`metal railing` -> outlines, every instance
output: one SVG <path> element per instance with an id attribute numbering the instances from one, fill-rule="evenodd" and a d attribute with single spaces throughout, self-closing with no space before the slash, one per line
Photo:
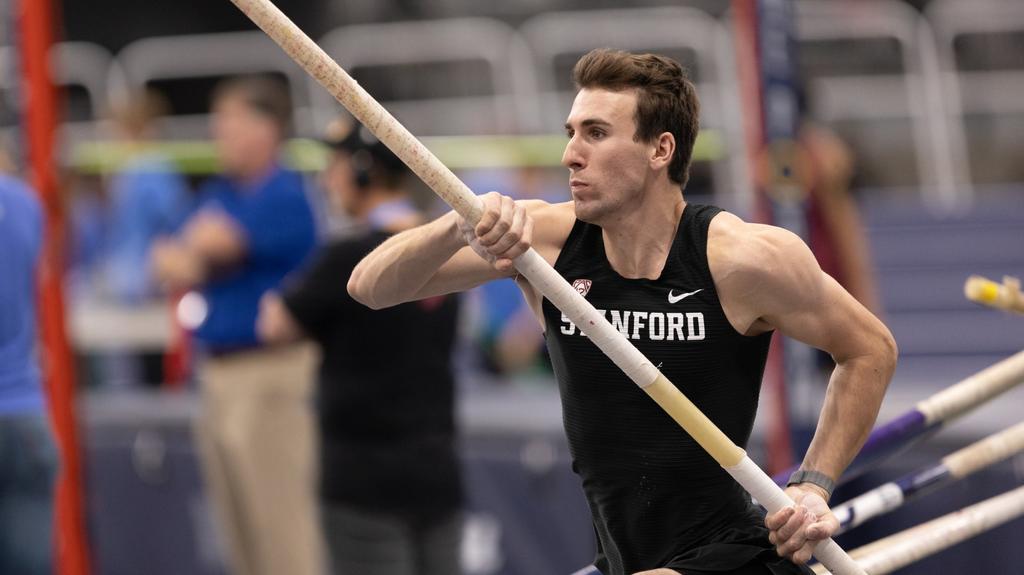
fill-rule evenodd
<path id="1" fill-rule="evenodd" d="M 721 132 L 728 158 L 713 164 L 714 187 L 726 202 L 741 206 L 749 195 L 731 31 L 723 20 L 694 8 L 668 7 L 539 14 L 515 28 L 490 18 L 469 18 L 348 26 L 326 33 L 320 44 L 348 70 L 358 73 L 375 68 L 415 77 L 421 65 L 442 65 L 432 82 L 442 88 L 425 95 L 405 94 L 383 103 L 419 135 L 522 134 L 557 131 L 569 108 L 572 90 L 564 77 L 566 60 L 599 44 L 631 50 L 679 50 L 691 56 L 703 106 L 702 123 Z M 820 119 L 828 123 L 907 122 L 921 195 L 940 212 L 969 203 L 972 197 L 971 167 L 966 144 L 965 115 L 1003 116 L 1024 113 L 1024 67 L 1020 70 L 960 69 L 953 44 L 965 36 L 1024 31 L 1024 4 L 1009 0 L 935 0 L 924 16 L 897 0 L 866 0 L 854 3 L 831 0 L 797 0 L 798 38 L 811 50 L 816 42 L 888 40 L 899 45 L 898 68 L 887 73 L 825 71 L 808 82 Z M 91 120 L 65 124 L 65 134 L 72 144 L 98 136 L 109 105 L 131 89 L 155 82 L 210 78 L 243 73 L 274 72 L 288 79 L 295 106 L 294 120 L 299 135 L 314 135 L 339 109 L 260 31 L 150 38 L 131 43 L 113 57 L 96 44 L 59 43 L 53 54 L 57 83 L 82 89 L 89 100 Z M 166 121 L 170 138 L 191 138 L 207 134 L 205 114 L 175 116 Z M 476 75 L 484 69 L 486 89 L 467 97 L 456 80 L 447 85 L 444 65 L 465 71 L 467 62 Z"/>
<path id="2" fill-rule="evenodd" d="M 946 105 L 941 111 L 957 139 L 953 142 L 962 148 L 968 174 L 973 172 L 967 147 L 967 115 L 1008 117 L 1024 115 L 1024 58 L 1018 57 L 1019 69 L 981 69 L 963 70 L 958 61 L 956 51 L 956 41 L 970 36 L 1015 33 L 1024 34 L 1024 3 L 1014 0 L 980 0 L 972 2 L 960 2 L 948 0 L 936 0 L 927 9 L 926 16 L 934 31 L 937 62 L 936 68 Z M 1018 137 L 1009 139 L 1008 144 L 1015 148 L 1020 141 Z"/>
<path id="3" fill-rule="evenodd" d="M 345 26 L 327 33 L 320 41 L 321 47 L 347 71 L 356 75 L 364 68 L 404 67 L 405 74 L 416 65 L 441 64 L 456 67 L 473 61 L 486 65 L 489 88 L 484 94 L 466 97 L 457 93 L 420 99 L 385 100 L 381 103 L 415 133 L 423 135 L 460 135 L 486 133 L 506 134 L 529 130 L 534 121 L 535 86 L 524 56 L 527 49 L 521 36 L 512 28 L 496 20 L 481 18 L 454 19 Z M 340 112 L 327 93 L 309 79 L 315 120 L 321 125 Z M 429 80 L 440 83 L 450 82 L 458 89 L 456 77 L 446 77 Z"/>
<path id="4" fill-rule="evenodd" d="M 108 77 L 112 98 L 120 98 L 153 82 L 207 78 L 212 79 L 241 74 L 275 73 L 287 79 L 294 109 L 293 124 L 301 134 L 314 128 L 310 117 L 309 100 L 305 75 L 275 43 L 261 31 L 254 31 L 146 38 L 127 45 L 116 56 L 120 71 L 112 70 Z M 176 138 L 198 137 L 207 134 L 207 114 L 184 114 L 168 117 L 163 125 L 168 136 Z"/>
<path id="5" fill-rule="evenodd" d="M 920 14 L 904 3 L 893 0 L 869 0 L 853 3 L 830 0 L 800 0 L 796 3 L 798 41 L 863 40 L 886 38 L 899 42 L 902 72 L 898 74 L 872 74 L 818 77 L 810 85 L 810 91 L 823 102 L 820 110 L 824 121 L 882 119 L 896 117 L 909 117 L 921 192 L 927 203 L 938 211 L 950 211 L 964 204 L 971 196 L 971 187 L 964 168 L 966 162 L 963 151 L 945 118 L 942 84 L 937 72 L 935 46 L 929 25 Z"/>
<path id="6" fill-rule="evenodd" d="M 61 88 L 80 88 L 88 100 L 87 117 L 66 121 L 61 125 L 62 135 L 61 145 L 69 150 L 77 144 L 100 136 L 102 121 L 107 115 L 110 100 L 109 85 L 106 80 L 109 74 L 117 72 L 118 68 L 111 54 L 104 48 L 94 43 L 82 42 L 65 42 L 55 44 L 50 51 L 50 61 L 54 83 Z M 6 71 L 11 64 L 8 60 L 12 53 L 10 47 L 0 47 L 0 82 L 18 84 Z M 10 127 L 4 127 L 2 131 L 5 138 L 10 137 Z M 10 89 L 14 86 L 3 86 L 4 89 Z"/>

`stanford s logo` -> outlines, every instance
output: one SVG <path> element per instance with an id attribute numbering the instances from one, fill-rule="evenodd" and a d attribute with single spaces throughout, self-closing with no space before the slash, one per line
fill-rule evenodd
<path id="1" fill-rule="evenodd" d="M 592 284 L 592 280 L 586 279 L 578 279 L 573 282 L 573 287 L 580 295 L 585 297 L 588 293 L 591 288 Z"/>

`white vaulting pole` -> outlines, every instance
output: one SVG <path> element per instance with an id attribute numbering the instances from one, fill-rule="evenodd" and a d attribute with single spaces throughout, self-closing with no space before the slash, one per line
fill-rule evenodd
<path id="1" fill-rule="evenodd" d="M 852 553 L 871 575 L 885 575 L 1012 520 L 1024 514 L 1024 486 L 1022 486 L 960 510 L 884 538 L 857 549 Z M 824 566 L 815 566 L 814 571 L 817 575 L 826 575 L 831 572 Z"/>
<path id="2" fill-rule="evenodd" d="M 979 470 L 1008 458 L 1024 450 L 1024 421 L 961 449 L 943 458 L 940 462 L 877 487 L 837 507 L 833 507 L 833 512 L 840 523 L 840 534 L 873 518 L 897 509 L 908 501 L 962 479 Z"/>
<path id="3" fill-rule="evenodd" d="M 530 250 L 514 260 L 515 267 L 536 288 L 583 330 L 602 351 L 677 422 L 728 472 L 755 498 L 771 512 L 793 505 L 793 501 L 737 446 L 612 326 L 534 250 Z M 461 181 L 269 0 L 230 0 L 278 44 L 309 74 L 328 90 L 331 94 L 449 205 L 469 222 L 478 222 L 481 212 L 480 201 L 466 185 Z M 833 540 L 821 541 L 815 548 L 815 557 L 837 575 L 867 575 Z"/>

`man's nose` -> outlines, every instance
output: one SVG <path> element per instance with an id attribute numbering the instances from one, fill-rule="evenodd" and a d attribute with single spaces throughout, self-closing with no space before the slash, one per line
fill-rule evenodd
<path id="1" fill-rule="evenodd" d="M 576 170 L 582 168 L 584 165 L 583 155 L 581 154 L 575 135 L 567 144 L 561 160 L 562 165 L 572 170 Z"/>

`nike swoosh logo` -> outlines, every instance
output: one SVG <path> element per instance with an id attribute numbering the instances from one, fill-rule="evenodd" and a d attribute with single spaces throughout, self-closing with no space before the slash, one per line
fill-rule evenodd
<path id="1" fill-rule="evenodd" d="M 670 290 L 668 297 L 668 301 L 670 304 L 674 304 L 681 300 L 698 293 L 704 289 L 702 288 L 691 292 L 685 293 L 677 295 L 673 295 L 674 290 Z"/>

